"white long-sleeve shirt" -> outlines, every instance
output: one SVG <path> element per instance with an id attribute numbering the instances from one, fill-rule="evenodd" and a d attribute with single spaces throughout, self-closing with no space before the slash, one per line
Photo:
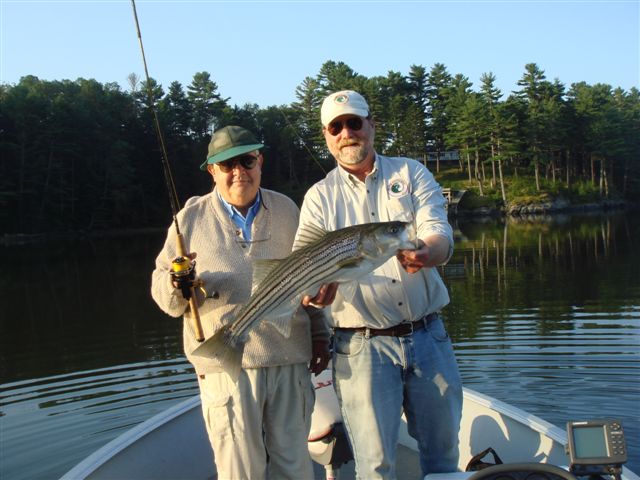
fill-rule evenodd
<path id="1" fill-rule="evenodd" d="M 363 182 L 339 166 L 327 174 L 325 178 L 311 187 L 305 196 L 301 211 L 298 233 L 309 224 L 330 231 L 357 224 L 398 220 L 416 222 L 418 238 L 423 239 L 435 234 L 444 236 L 449 242 L 449 258 L 453 250 L 453 232 L 447 219 L 446 202 L 439 185 L 427 168 L 417 161 L 400 157 L 393 158 L 376 155 L 373 169 Z M 435 268 L 424 268 L 413 274 L 407 273 L 394 256 L 372 273 L 360 279 L 354 298 L 349 302 L 340 294 L 340 287 L 330 310 L 329 320 L 330 326 L 348 328 L 358 327 L 385 328 L 407 321 L 414 321 L 425 315 L 439 310 L 449 303 L 448 291 Z"/>

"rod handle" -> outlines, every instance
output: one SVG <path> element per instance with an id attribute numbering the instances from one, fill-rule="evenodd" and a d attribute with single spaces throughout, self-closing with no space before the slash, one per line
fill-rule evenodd
<path id="1" fill-rule="evenodd" d="M 205 338 L 203 332 L 196 299 L 195 287 L 191 286 L 190 289 L 190 294 L 189 305 L 191 313 L 192 324 L 194 331 L 196 340 L 199 342 L 203 342 Z M 187 252 L 185 250 L 184 240 L 182 234 L 178 232 L 177 237 L 177 251 L 179 256 L 186 256 Z"/>

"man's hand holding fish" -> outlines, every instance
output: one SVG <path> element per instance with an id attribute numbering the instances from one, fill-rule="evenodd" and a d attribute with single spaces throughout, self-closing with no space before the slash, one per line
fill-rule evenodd
<path id="1" fill-rule="evenodd" d="M 445 236 L 437 235 L 432 235 L 424 240 L 418 240 L 419 247 L 415 249 L 401 250 L 397 253 L 396 257 L 404 268 L 408 273 L 415 273 L 424 268 L 430 268 L 442 264 L 449 256 L 449 243 Z"/>

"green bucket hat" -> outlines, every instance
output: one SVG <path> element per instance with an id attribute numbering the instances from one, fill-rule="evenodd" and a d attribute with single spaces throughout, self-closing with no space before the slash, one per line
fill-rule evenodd
<path id="1" fill-rule="evenodd" d="M 212 164 L 224 161 L 229 159 L 264 147 L 264 145 L 258 142 L 251 132 L 239 126 L 228 126 L 214 132 L 208 147 L 208 152 L 207 159 L 200 167 L 201 170 L 206 170 L 208 164 Z"/>

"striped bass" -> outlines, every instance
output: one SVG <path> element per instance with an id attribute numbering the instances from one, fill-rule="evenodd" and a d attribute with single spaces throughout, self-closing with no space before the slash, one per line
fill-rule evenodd
<path id="1" fill-rule="evenodd" d="M 295 312 L 300 306 L 303 295 L 314 296 L 322 285 L 337 282 L 341 284 L 352 282 L 376 269 L 396 254 L 399 250 L 416 248 L 416 238 L 415 229 L 412 222 L 393 221 L 357 225 L 328 232 L 312 227 L 300 231 L 294 247 L 295 251 L 282 260 L 257 260 L 254 267 L 251 298 L 240 310 L 232 323 L 223 327 L 194 350 L 193 354 L 219 359 L 227 371 L 238 373 L 241 365 L 243 347 L 249 332 L 262 321 L 269 321 L 285 336 L 289 335 L 288 323 Z M 355 291 L 356 285 L 352 283 L 351 288 Z"/>

